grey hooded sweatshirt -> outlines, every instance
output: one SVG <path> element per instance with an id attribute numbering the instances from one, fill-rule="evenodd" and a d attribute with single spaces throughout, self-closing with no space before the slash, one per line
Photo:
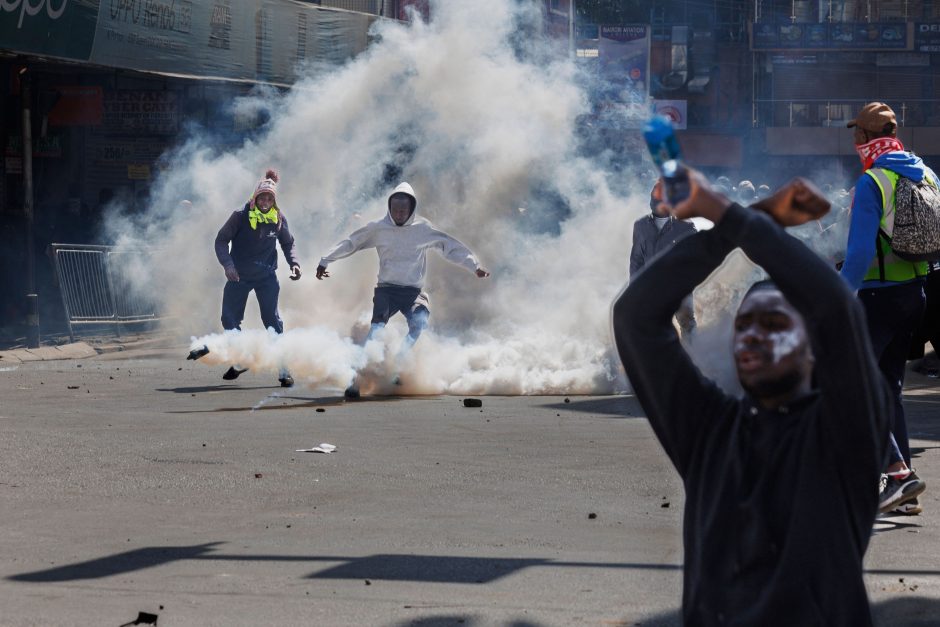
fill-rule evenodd
<path id="1" fill-rule="evenodd" d="M 424 288 L 427 271 L 427 251 L 436 250 L 447 260 L 474 272 L 481 267 L 477 257 L 461 242 L 436 228 L 427 220 L 416 215 L 417 200 L 412 187 L 406 182 L 396 187 L 388 198 L 397 193 L 404 193 L 414 199 L 415 210 L 403 226 L 396 225 L 390 214 L 355 231 L 328 251 L 320 261 L 320 266 L 327 267 L 331 262 L 348 257 L 361 250 L 375 248 L 379 257 L 378 284 Z"/>

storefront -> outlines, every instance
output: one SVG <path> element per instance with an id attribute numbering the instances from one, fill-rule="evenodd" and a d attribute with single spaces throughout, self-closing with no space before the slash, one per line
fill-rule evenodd
<path id="1" fill-rule="evenodd" d="M 221 148 L 240 142 L 265 120 L 235 115 L 230 104 L 260 83 L 285 90 L 309 67 L 342 63 L 365 49 L 369 42 L 369 28 L 377 16 L 283 0 L 236 0 L 153 2 L 134 0 L 47 0 L 36 7 L 23 2 L 15 11 L 3 5 L 0 11 L 11 13 L 0 20 L 0 111 L 4 123 L 0 140 L 4 150 L 0 173 L 0 328 L 20 324 L 25 316 L 24 295 L 30 290 L 27 268 L 28 213 L 24 209 L 23 93 L 28 80 L 30 95 L 33 259 L 43 327 L 56 327 L 58 296 L 44 252 L 51 242 L 102 243 L 98 227 L 104 206 L 116 201 L 128 211 L 145 211 L 150 186 L 162 166 L 161 158 L 189 132 L 211 132 Z"/>

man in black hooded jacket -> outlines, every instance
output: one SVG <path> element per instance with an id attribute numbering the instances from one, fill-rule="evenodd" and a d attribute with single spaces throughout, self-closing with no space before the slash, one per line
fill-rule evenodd
<path id="1" fill-rule="evenodd" d="M 684 238 L 632 280 L 613 307 L 615 341 L 628 376 L 658 438 L 682 478 L 686 493 L 683 535 L 685 554 L 682 618 L 687 625 L 871 625 L 871 617 L 861 570 L 878 505 L 877 483 L 886 457 L 891 396 L 873 358 L 864 316 L 853 293 L 827 264 L 781 228 L 818 218 L 830 208 L 827 201 L 808 183 L 798 179 L 751 208 L 743 208 L 711 189 L 701 175 L 690 170 L 691 196 L 671 210 L 677 218 L 703 217 L 715 223 L 715 228 Z M 735 317 L 733 355 L 744 398 L 731 397 L 702 375 L 681 346 L 671 320 L 681 301 L 738 247 L 768 272 L 774 283 L 761 283 L 745 297 Z"/>

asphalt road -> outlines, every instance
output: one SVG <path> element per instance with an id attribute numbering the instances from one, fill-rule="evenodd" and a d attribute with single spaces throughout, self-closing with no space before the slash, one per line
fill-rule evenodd
<path id="1" fill-rule="evenodd" d="M 278 389 L 273 377 L 247 373 L 232 385 L 220 380 L 220 371 L 155 352 L 131 352 L 81 360 L 25 363 L 0 370 L 0 625 L 118 625 L 136 620 L 139 611 L 157 615 L 161 627 L 180 625 L 593 625 L 675 625 L 681 589 L 681 485 L 632 397 L 485 397 L 482 408 L 467 408 L 455 397 L 384 398 L 345 403 L 338 390 Z M 919 473 L 930 483 L 921 517 L 881 519 L 876 525 L 866 565 L 869 590 L 880 625 L 937 625 L 940 606 L 940 391 L 932 380 L 911 376 L 907 400 Z M 294 452 L 323 442 L 338 446 L 334 454 Z"/>

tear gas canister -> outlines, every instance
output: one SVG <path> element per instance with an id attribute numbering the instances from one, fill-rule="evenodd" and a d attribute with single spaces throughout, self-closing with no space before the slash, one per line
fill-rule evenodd
<path id="1" fill-rule="evenodd" d="M 644 125 L 643 134 L 652 158 L 663 178 L 665 199 L 669 204 L 674 205 L 686 199 L 690 193 L 690 187 L 687 168 L 681 163 L 681 151 L 672 122 L 667 117 L 660 115 L 655 115 Z"/>

